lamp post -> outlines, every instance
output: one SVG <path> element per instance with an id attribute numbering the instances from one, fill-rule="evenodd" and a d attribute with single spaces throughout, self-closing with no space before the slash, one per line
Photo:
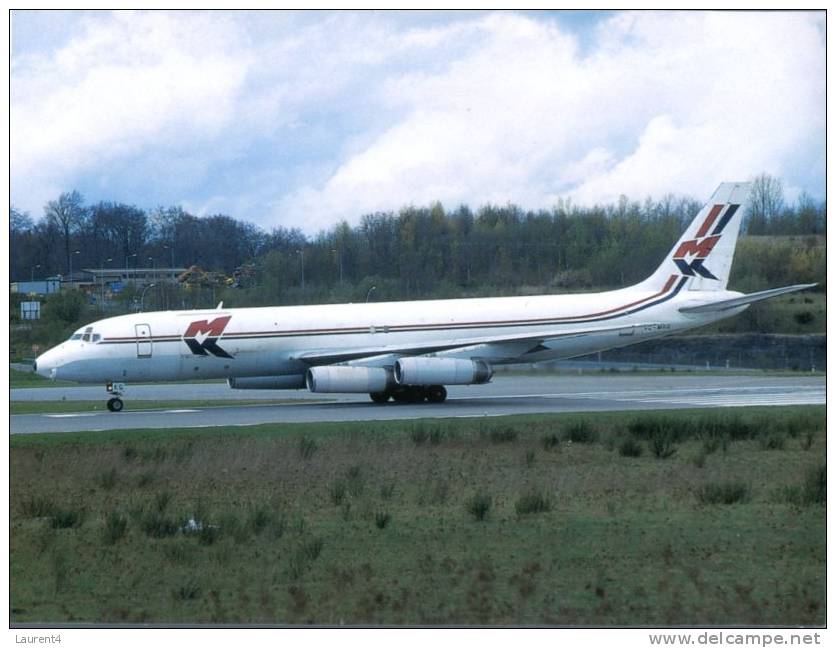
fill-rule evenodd
<path id="1" fill-rule="evenodd" d="M 104 307 L 104 285 L 103 268 L 104 262 L 112 263 L 112 258 L 108 258 L 105 260 L 100 260 L 100 309 L 103 313 Z"/>
<path id="2" fill-rule="evenodd" d="M 80 250 L 75 250 L 70 256 L 69 277 L 71 286 L 72 286 L 74 282 L 73 271 L 73 260 L 74 256 L 80 253 Z"/>
<path id="3" fill-rule="evenodd" d="M 41 264 L 35 264 L 37 265 L 31 267 L 30 270 L 30 283 L 34 283 L 34 271 L 35 269 L 39 269 L 41 266 Z"/>
<path id="4" fill-rule="evenodd" d="M 376 286 L 372 285 L 367 292 L 366 299 L 366 304 L 367 302 L 368 304 L 371 293 L 375 291 L 376 290 Z"/>
<path id="5" fill-rule="evenodd" d="M 304 292 L 305 287 L 304 266 L 304 249 L 300 249 L 296 252 L 300 254 L 301 276 L 301 287 Z"/>
<path id="6" fill-rule="evenodd" d="M 125 282 L 127 283 L 128 279 L 129 259 L 132 257 L 137 257 L 137 253 L 132 253 L 134 254 L 126 255 L 125 258 Z"/>
<path id="7" fill-rule="evenodd" d="M 343 267 L 342 260 L 341 251 L 339 248 L 330 250 L 337 255 L 339 268 L 339 281 L 341 285 L 343 282 Z"/>
<path id="8" fill-rule="evenodd" d="M 153 287 L 157 284 L 153 283 L 146 285 L 141 294 L 140 308 L 140 312 L 144 312 L 144 300 L 145 294 L 148 289 Z"/>

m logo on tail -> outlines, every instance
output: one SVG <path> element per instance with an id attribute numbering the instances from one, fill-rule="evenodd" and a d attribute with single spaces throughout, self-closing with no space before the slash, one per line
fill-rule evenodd
<path id="1" fill-rule="evenodd" d="M 203 320 L 192 322 L 183 335 L 183 339 L 193 354 L 206 356 L 211 354 L 217 357 L 233 358 L 233 357 L 218 345 L 218 341 L 232 316 L 222 316 L 211 321 Z"/>
<path id="2" fill-rule="evenodd" d="M 719 240 L 723 230 L 739 207 L 739 204 L 729 204 L 709 236 L 705 236 L 709 231 L 717 218 L 723 210 L 724 205 L 718 204 L 713 206 L 705 220 L 696 233 L 697 239 L 682 242 L 673 254 L 673 260 L 683 275 L 693 277 L 698 275 L 702 277 L 714 280 L 718 280 L 703 263 Z M 687 257 L 691 257 L 690 262 Z"/>

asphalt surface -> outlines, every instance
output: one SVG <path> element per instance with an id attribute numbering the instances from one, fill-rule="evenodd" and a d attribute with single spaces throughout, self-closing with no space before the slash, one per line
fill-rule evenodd
<path id="1" fill-rule="evenodd" d="M 10 434 L 153 428 L 240 426 L 267 423 L 385 420 L 428 418 L 475 417 L 541 413 L 649 410 L 746 406 L 824 404 L 826 399 L 826 379 L 822 377 L 784 377 L 693 375 L 644 376 L 640 374 L 611 376 L 535 375 L 508 375 L 496 377 L 491 384 L 478 386 L 448 387 L 449 398 L 444 404 L 399 404 L 375 405 L 363 394 L 311 394 L 305 391 L 230 390 L 225 383 L 130 385 L 124 397 L 125 408 L 121 413 L 97 412 L 11 416 Z M 107 395 L 103 387 L 60 387 L 11 390 L 11 400 L 106 400 Z M 167 410 L 131 410 L 131 400 L 211 400 L 224 403 L 220 407 Z M 294 399 L 293 403 L 279 404 L 236 405 L 235 400 Z"/>

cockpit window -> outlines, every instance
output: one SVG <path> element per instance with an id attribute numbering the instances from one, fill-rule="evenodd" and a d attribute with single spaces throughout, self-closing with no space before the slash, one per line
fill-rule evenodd
<path id="1" fill-rule="evenodd" d="M 84 332 L 82 336 L 82 341 L 89 342 L 91 337 L 92 327 L 87 327 Z"/>
<path id="2" fill-rule="evenodd" d="M 71 336 L 70 340 L 78 340 L 82 338 L 82 334 L 80 333 L 76 333 Z"/>
<path id="3" fill-rule="evenodd" d="M 101 339 L 101 335 L 99 334 L 95 334 L 95 332 L 92 336 L 92 340 L 95 344 L 96 343 Z"/>

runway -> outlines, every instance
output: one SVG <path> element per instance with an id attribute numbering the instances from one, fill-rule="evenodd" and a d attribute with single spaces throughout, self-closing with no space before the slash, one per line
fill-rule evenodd
<path id="1" fill-rule="evenodd" d="M 238 426 L 272 423 L 292 423 L 499 416 L 517 414 L 623 411 L 749 406 L 820 405 L 826 402 L 826 379 L 820 376 L 784 377 L 705 375 L 680 376 L 605 375 L 501 375 L 488 385 L 449 388 L 448 401 L 442 404 L 399 404 L 375 405 L 363 394 L 311 394 L 305 391 L 230 390 L 225 383 L 150 385 L 128 386 L 123 413 L 91 412 L 68 414 L 11 415 L 10 434 L 163 428 Z M 98 387 L 19 389 L 10 391 L 13 400 L 105 400 L 104 388 Z M 218 407 L 169 410 L 130 410 L 132 400 L 213 400 L 225 404 Z M 295 399 L 289 404 L 236 405 L 235 400 L 280 399 Z"/>

